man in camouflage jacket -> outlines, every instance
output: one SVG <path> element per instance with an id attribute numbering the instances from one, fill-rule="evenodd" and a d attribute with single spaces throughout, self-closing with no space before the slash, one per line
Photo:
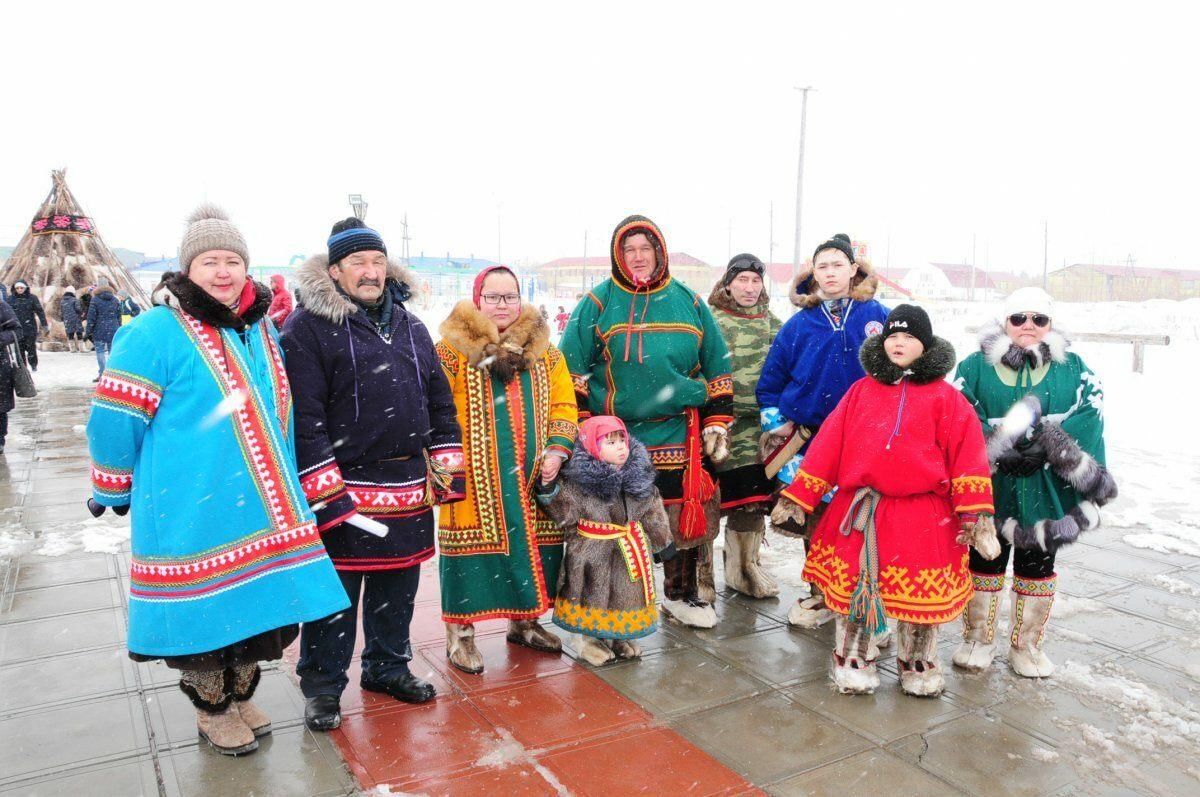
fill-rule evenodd
<path id="1" fill-rule="evenodd" d="M 734 389 L 734 421 L 730 430 L 730 457 L 717 466 L 721 490 L 721 510 L 726 519 L 724 561 L 726 585 L 750 597 L 767 598 L 780 593 L 775 580 L 760 567 L 759 552 L 765 533 L 765 513 L 769 511 L 773 487 L 761 464 L 759 407 L 755 395 L 755 388 L 772 342 L 782 323 L 771 313 L 763 279 L 765 268 L 761 260 L 751 254 L 740 254 L 731 259 L 721 280 L 714 286 L 708 301 L 729 350 Z"/>

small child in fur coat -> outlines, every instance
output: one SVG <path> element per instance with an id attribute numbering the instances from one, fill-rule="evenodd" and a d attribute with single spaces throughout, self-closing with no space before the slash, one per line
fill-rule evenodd
<path id="1" fill-rule="evenodd" d="M 629 436 L 621 419 L 611 416 L 593 416 L 581 424 L 574 453 L 554 481 L 539 480 L 537 499 L 556 523 L 565 531 L 565 555 L 559 578 L 553 620 L 556 625 L 581 635 L 580 656 L 596 667 L 618 658 L 639 658 L 642 650 L 635 640 L 653 633 L 658 624 L 651 545 L 655 562 L 675 556 L 667 515 L 655 482 L 655 471 L 643 444 Z"/>

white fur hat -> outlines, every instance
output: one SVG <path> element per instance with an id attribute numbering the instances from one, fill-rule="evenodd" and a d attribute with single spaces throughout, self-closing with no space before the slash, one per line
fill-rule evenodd
<path id="1" fill-rule="evenodd" d="M 1024 312 L 1039 313 L 1054 318 L 1054 300 L 1046 291 L 1037 287 L 1024 287 L 1016 290 L 1004 301 L 1004 313 L 1006 317 L 1013 314 Z"/>

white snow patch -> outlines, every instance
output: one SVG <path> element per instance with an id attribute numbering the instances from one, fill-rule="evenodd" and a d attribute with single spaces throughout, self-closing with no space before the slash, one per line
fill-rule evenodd
<path id="1" fill-rule="evenodd" d="M 91 518 L 75 523 L 62 524 L 41 535 L 36 535 L 16 524 L 11 523 L 0 526 L 0 556 L 17 556 L 25 554 L 34 554 L 44 556 L 61 556 L 81 551 L 91 553 L 118 553 L 130 539 L 130 529 L 128 523 L 121 520 L 109 520 L 106 516 L 101 518 Z"/>
<path id="2" fill-rule="evenodd" d="M 1154 585 L 1166 590 L 1174 594 L 1180 594 L 1200 598 L 1200 586 L 1195 585 L 1183 580 L 1164 574 L 1154 575 L 1152 580 Z"/>
<path id="3" fill-rule="evenodd" d="M 514 738 L 509 730 L 499 727 L 496 731 L 501 738 L 494 749 L 475 761 L 476 766 L 502 769 L 515 765 L 525 765 L 531 768 L 561 797 L 571 797 L 571 793 L 557 777 L 536 759 L 539 750 L 528 750 Z"/>
<path id="4" fill-rule="evenodd" d="M 1124 535 L 1122 539 L 1125 543 L 1134 547 L 1155 551 L 1166 554 L 1180 553 L 1195 557 L 1200 557 L 1200 543 L 1168 535 L 1150 532 Z"/>
<path id="5" fill-rule="evenodd" d="M 1066 595 L 1061 593 L 1055 596 L 1055 602 L 1053 608 L 1052 618 L 1056 620 L 1063 620 L 1082 613 L 1099 611 L 1108 608 L 1097 601 L 1083 597 Z M 1056 628 L 1057 632 L 1062 630 Z"/>
<path id="6" fill-rule="evenodd" d="M 1058 752 L 1048 749 L 1040 747 L 1033 747 L 1031 751 L 1031 756 L 1037 760 L 1048 763 L 1058 760 L 1059 756 Z"/>

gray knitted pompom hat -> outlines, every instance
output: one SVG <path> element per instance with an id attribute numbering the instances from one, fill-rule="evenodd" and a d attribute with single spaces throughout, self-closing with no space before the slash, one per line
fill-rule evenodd
<path id="1" fill-rule="evenodd" d="M 180 271 L 186 274 L 192 262 L 199 254 L 214 250 L 225 250 L 237 253 L 249 265 L 248 249 L 244 238 L 238 229 L 230 222 L 227 214 L 220 208 L 207 203 L 199 206 L 187 219 L 187 227 L 180 245 L 179 254 Z"/>

